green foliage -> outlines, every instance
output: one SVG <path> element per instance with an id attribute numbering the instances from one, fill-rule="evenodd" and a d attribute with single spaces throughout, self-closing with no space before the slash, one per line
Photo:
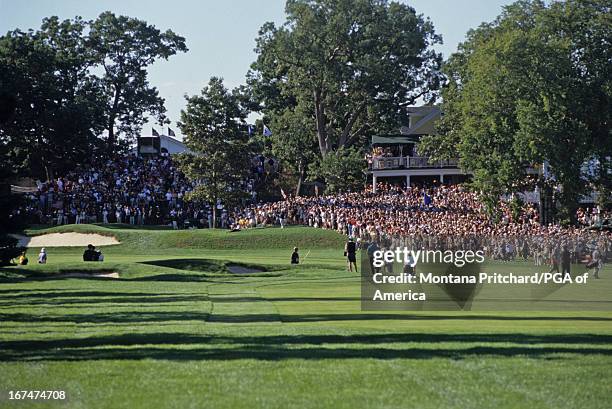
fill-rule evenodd
<path id="1" fill-rule="evenodd" d="M 473 172 L 475 188 L 493 195 L 515 191 L 525 176 L 525 169 L 548 161 L 556 181 L 562 188 L 557 198 L 563 206 L 562 212 L 572 218 L 580 195 L 594 187 L 602 192 L 610 185 L 612 142 L 610 134 L 610 99 L 612 88 L 610 68 L 612 28 L 609 2 L 574 0 L 546 4 L 535 0 L 518 2 L 505 8 L 504 13 L 494 21 L 468 33 L 468 38 L 450 58 L 444 69 L 450 82 L 443 92 L 443 117 L 438 125 L 439 135 L 423 139 L 420 149 L 437 158 L 459 156 L 462 167 Z M 597 163 L 596 173 L 590 177 L 581 172 L 582 164 L 592 159 Z"/>
<path id="2" fill-rule="evenodd" d="M 21 255 L 25 250 L 25 248 L 17 246 L 18 240 L 12 237 L 0 232 L 0 265 L 8 265 L 14 259 Z"/>
<path id="3" fill-rule="evenodd" d="M 272 154 L 279 159 L 285 175 L 288 174 L 296 179 L 295 190 L 295 194 L 299 195 L 303 183 L 308 171 L 308 166 L 316 160 L 317 156 L 315 152 L 317 151 L 316 132 L 312 121 L 307 120 L 308 115 L 299 106 L 292 110 L 287 109 L 278 115 L 272 117 L 273 119 L 271 126 L 275 130 L 270 138 Z"/>
<path id="4" fill-rule="evenodd" d="M 314 163 L 310 172 L 310 179 L 315 180 L 322 177 L 326 182 L 326 192 L 331 193 L 336 193 L 350 191 L 357 191 L 363 188 L 365 181 L 365 163 L 363 153 L 359 150 L 355 148 L 342 148 L 331 154 L 327 155 Z"/>
<path id="5" fill-rule="evenodd" d="M 56 171 L 63 172 L 103 152 L 104 146 L 100 137 L 106 129 L 108 136 L 107 148 L 117 150 L 117 134 L 123 135 L 128 139 L 139 133 L 147 113 L 163 121 L 165 109 L 156 89 L 148 84 L 146 68 L 159 58 L 165 59 L 179 51 L 186 51 L 184 39 L 169 31 L 162 33 L 154 27 L 142 21 L 105 12 L 95 21 L 85 21 L 80 18 L 60 21 L 57 17 L 46 18 L 38 31 L 11 31 L 0 37 L 0 95 L 2 102 L 9 101 L 12 109 L 2 113 L 0 124 L 0 149 L 3 159 L 0 177 L 5 178 L 16 174 L 51 179 Z"/>
<path id="6" fill-rule="evenodd" d="M 367 135 L 373 132 L 388 133 L 406 121 L 405 105 L 410 104 L 420 97 L 433 101 L 440 81 L 439 65 L 441 57 L 430 48 L 441 41 L 430 21 L 419 15 L 409 6 L 393 2 L 361 0 L 289 0 L 286 5 L 287 21 L 280 28 L 269 22 L 260 29 L 256 50 L 258 56 L 247 76 L 252 96 L 260 105 L 260 109 L 282 129 L 290 127 L 289 122 L 300 124 L 302 130 L 298 135 L 306 134 L 303 148 L 322 158 L 336 150 L 353 146 L 361 148 L 367 144 Z M 296 133 L 284 134 L 274 144 L 281 147 L 296 137 Z M 310 146 L 314 136 L 316 145 Z"/>
<path id="7" fill-rule="evenodd" d="M 4 177 L 17 173 L 52 178 L 55 170 L 64 171 L 94 154 L 99 147 L 97 136 L 103 129 L 103 109 L 100 103 L 102 95 L 99 80 L 89 72 L 95 62 L 87 46 L 84 34 L 87 24 L 80 19 L 60 21 L 55 17 L 44 19 L 41 30 L 24 32 L 17 30 L 9 32 L 0 38 L 0 94 L 14 96 L 14 111 L 0 125 L 0 143 L 3 153 Z"/>
<path id="8" fill-rule="evenodd" d="M 108 147 L 111 151 L 116 149 L 116 135 L 121 134 L 129 139 L 138 136 L 146 120 L 145 113 L 158 119 L 160 123 L 166 123 L 164 101 L 159 95 L 156 88 L 150 86 L 148 82 L 147 67 L 159 59 L 167 59 L 178 52 L 186 52 L 185 39 L 170 30 L 163 32 L 144 21 L 124 16 L 117 16 L 110 12 L 104 12 L 90 24 L 90 32 L 88 38 L 88 44 L 104 71 L 101 81 L 104 90 L 105 124 L 108 135 Z"/>
<path id="9" fill-rule="evenodd" d="M 248 174 L 251 157 L 245 119 L 248 112 L 241 104 L 237 91 L 231 92 L 224 87 L 222 79 L 213 77 L 199 95 L 186 97 L 187 103 L 186 107 L 181 113 L 180 128 L 185 136 L 184 143 L 193 152 L 179 155 L 179 166 L 188 178 L 197 183 L 189 198 L 214 204 L 220 199 L 226 205 L 236 204 L 245 194 L 241 185 Z M 216 217 L 215 209 L 212 217 Z"/>

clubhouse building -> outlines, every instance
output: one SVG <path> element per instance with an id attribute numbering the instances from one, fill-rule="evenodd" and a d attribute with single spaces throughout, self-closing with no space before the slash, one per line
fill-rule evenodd
<path id="1" fill-rule="evenodd" d="M 420 107 L 408 107 L 409 119 L 408 126 L 400 127 L 400 133 L 396 135 L 372 136 L 371 143 L 371 152 L 368 156 L 368 175 L 371 179 L 374 193 L 379 182 L 387 182 L 409 186 L 444 184 L 458 184 L 470 179 L 471 173 L 462 171 L 458 166 L 458 159 L 439 161 L 434 161 L 425 156 L 419 155 L 417 149 L 420 138 L 426 135 L 436 134 L 435 124 L 441 115 L 440 107 L 436 106 L 422 106 Z M 540 192 L 536 190 L 517 193 L 524 202 L 540 203 Z M 580 204 L 594 204 L 597 199 L 597 192 L 592 192 L 580 198 Z M 544 170 L 543 166 L 527 167 L 526 174 L 534 176 L 542 175 Z M 588 174 L 593 164 L 589 161 L 583 165 L 583 173 Z"/>
<path id="2" fill-rule="evenodd" d="M 374 192 L 376 192 L 378 182 L 402 183 L 406 186 L 428 184 L 454 184 L 463 182 L 471 176 L 459 169 L 457 159 L 453 159 L 441 161 L 432 161 L 428 157 L 419 155 L 417 151 L 417 146 L 421 136 L 435 134 L 435 122 L 442 116 L 439 106 L 422 106 L 420 107 L 408 107 L 409 117 L 409 124 L 400 128 L 400 133 L 396 135 L 372 136 L 371 145 L 372 150 L 368 158 L 368 172 L 371 177 Z"/>

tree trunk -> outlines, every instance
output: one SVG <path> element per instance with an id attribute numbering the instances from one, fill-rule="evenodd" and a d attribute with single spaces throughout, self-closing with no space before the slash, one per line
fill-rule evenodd
<path id="1" fill-rule="evenodd" d="M 356 122 L 365 108 L 367 103 L 364 100 L 359 106 L 350 116 L 348 121 L 343 130 L 340 136 L 338 144 L 338 148 L 344 147 L 348 145 L 350 141 L 351 131 Z M 357 134 L 355 133 L 353 136 Z"/>
<path id="2" fill-rule="evenodd" d="M 597 203 L 603 208 L 607 208 L 612 202 L 612 197 L 611 193 L 612 189 L 612 180 L 608 167 L 605 165 L 607 161 L 605 156 L 602 154 L 598 154 L 599 167 L 598 171 L 599 179 L 596 185 L 597 199 Z"/>
<path id="3" fill-rule="evenodd" d="M 43 163 L 43 164 L 45 171 L 47 181 L 50 181 L 54 179 L 54 171 L 52 166 L 47 163 Z"/>
<path id="4" fill-rule="evenodd" d="M 216 228 L 216 199 L 215 199 L 213 204 L 212 215 L 212 227 L 213 229 Z"/>
<path id="5" fill-rule="evenodd" d="M 45 153 L 46 151 L 44 147 L 45 145 L 44 141 L 39 134 L 37 137 L 37 149 L 40 154 L 40 163 L 45 172 L 46 181 L 51 181 L 54 177 L 54 173 L 53 166 L 47 158 Z"/>
<path id="6" fill-rule="evenodd" d="M 121 89 L 119 85 L 115 85 L 115 90 L 112 108 L 109 115 L 108 132 L 108 149 L 109 153 L 114 153 L 116 145 L 116 137 L 114 131 L 114 124 L 117 112 L 120 96 Z"/>
<path id="7" fill-rule="evenodd" d="M 322 156 L 326 156 L 329 150 L 329 142 L 327 136 L 324 110 L 321 93 L 318 89 L 313 92 L 314 97 L 315 113 L 317 134 L 320 151 Z"/>
<path id="8" fill-rule="evenodd" d="M 304 166 L 303 164 L 303 160 L 300 160 L 298 164 L 298 170 L 299 174 L 295 194 L 296 197 L 300 195 L 301 189 L 303 183 L 305 172 Z"/>
<path id="9" fill-rule="evenodd" d="M 109 153 L 114 153 L 114 151 L 116 140 L 114 132 L 114 118 L 112 118 L 109 122 L 108 129 L 108 133 L 107 148 Z"/>

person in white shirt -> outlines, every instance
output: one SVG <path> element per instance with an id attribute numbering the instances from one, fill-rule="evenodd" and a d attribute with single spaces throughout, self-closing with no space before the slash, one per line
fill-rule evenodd
<path id="1" fill-rule="evenodd" d="M 42 247 L 38 256 L 38 263 L 41 264 L 46 264 L 47 260 L 47 256 L 46 249 Z"/>
<path id="2" fill-rule="evenodd" d="M 600 251 L 596 248 L 592 253 L 592 262 L 590 263 L 593 269 L 593 278 L 597 279 L 601 278 L 599 276 L 599 272 L 603 265 L 603 262 Z"/>

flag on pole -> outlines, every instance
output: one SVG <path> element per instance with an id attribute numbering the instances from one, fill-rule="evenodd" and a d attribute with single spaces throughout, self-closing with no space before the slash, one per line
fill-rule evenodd
<path id="1" fill-rule="evenodd" d="M 271 136 L 272 134 L 272 132 L 264 123 L 263 128 L 263 136 Z"/>
<path id="2" fill-rule="evenodd" d="M 152 135 L 156 137 L 159 137 L 160 136 L 158 132 L 154 129 L 156 128 L 152 128 Z"/>
<path id="3" fill-rule="evenodd" d="M 174 136 L 176 136 L 174 131 L 168 127 L 168 136 L 176 137 Z"/>
<path id="4" fill-rule="evenodd" d="M 283 198 L 284 199 L 286 200 L 287 199 L 287 195 L 286 194 L 282 188 L 280 188 L 280 191 Z"/>

